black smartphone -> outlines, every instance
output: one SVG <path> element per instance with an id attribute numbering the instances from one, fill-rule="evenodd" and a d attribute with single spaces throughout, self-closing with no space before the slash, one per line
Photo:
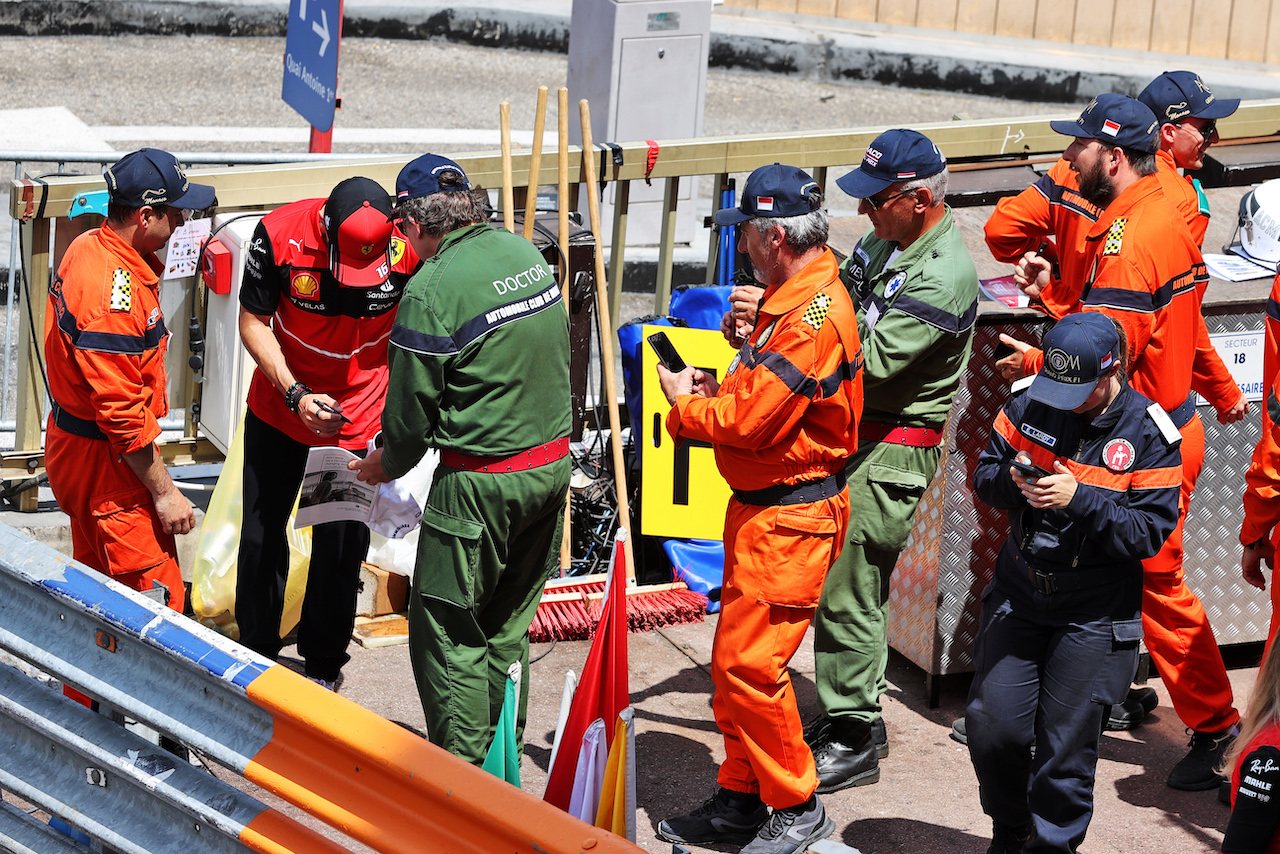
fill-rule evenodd
<path id="1" fill-rule="evenodd" d="M 997 344 L 993 352 L 993 360 L 998 361 L 1014 353 L 1014 347 L 1001 341 L 997 343 Z"/>
<path id="2" fill-rule="evenodd" d="M 1029 479 L 1048 476 L 1050 473 L 1044 469 L 1033 464 L 1023 462 L 1015 458 L 1010 461 L 1010 465 Z"/>
<path id="3" fill-rule="evenodd" d="M 665 332 L 659 331 L 648 336 L 647 341 L 654 350 L 662 364 L 672 373 L 679 373 L 687 367 L 669 339 Z"/>

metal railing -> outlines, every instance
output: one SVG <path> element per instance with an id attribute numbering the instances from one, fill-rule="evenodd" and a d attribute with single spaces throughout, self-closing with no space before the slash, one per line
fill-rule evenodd
<path id="1" fill-rule="evenodd" d="M 7 665 L 0 664 L 0 787 L 115 850 L 143 854 L 191 851 L 305 854 L 349 851 L 351 839 L 379 852 L 402 854 L 437 847 L 465 854 L 638 854 L 642 850 L 623 838 L 584 823 L 531 794 L 518 789 L 388 721 L 0 523 L 0 648 L 272 793 L 308 814 L 306 825 L 116 725 Z M 0 850 L 86 851 L 9 805 L 0 808 Z"/>
<path id="2" fill-rule="evenodd" d="M 18 280 L 23 270 L 21 252 L 21 219 L 4 215 L 9 220 L 10 242 L 8 262 L 3 351 L 0 355 L 0 433 L 15 431 L 15 423 L 9 400 L 18 372 L 14 358 L 14 339 L 15 321 L 22 322 L 15 314 L 19 299 Z M 120 158 L 124 152 L 112 151 L 45 151 L 30 149 L 0 150 L 0 163 L 12 163 L 14 180 L 19 181 L 28 176 L 41 180 L 67 176 L 67 164 L 84 164 L 98 167 L 97 172 Z M 174 155 L 185 165 L 260 165 L 302 162 L 326 162 L 367 159 L 367 155 L 335 154 L 201 152 L 179 152 Z M 184 419 L 171 417 L 160 422 L 162 429 L 171 431 L 184 429 Z M 28 167 L 33 164 L 54 164 L 51 172 L 31 173 Z M 94 179 L 95 175 L 75 177 Z"/>
<path id="3" fill-rule="evenodd" d="M 671 289 L 680 180 L 711 175 L 715 188 L 726 186 L 730 175 L 744 175 L 763 163 L 782 162 L 807 168 L 825 188 L 829 169 L 856 165 L 867 146 L 884 128 L 857 128 L 660 142 L 660 154 L 651 171 L 647 167 L 649 146 L 643 142 L 623 143 L 615 151 L 598 145 L 592 159 L 599 185 L 618 184 L 610 233 L 614 238 L 607 273 L 615 329 L 627 249 L 628 190 L 631 182 L 647 178 L 662 181 L 664 197 L 654 296 L 654 313 L 665 313 Z M 408 157 L 355 155 L 340 159 L 325 155 L 301 162 L 275 163 L 266 161 L 223 168 L 190 170 L 192 179 L 216 186 L 221 211 L 268 209 L 299 199 L 325 196 L 338 181 L 360 173 L 390 188 Z M 1064 149 L 1065 138 L 1051 130 L 1049 121 L 1062 115 L 923 123 L 915 127 L 930 137 L 946 155 L 953 170 L 982 167 L 1001 161 L 1017 162 L 1056 155 Z M 27 256 L 22 267 L 30 272 L 33 327 L 41 330 L 55 244 L 50 221 L 69 214 L 81 194 L 104 188 L 100 178 L 52 177 L 39 184 L 20 179 L 12 182 L 11 214 L 23 223 Z M 44 394 L 34 360 L 42 344 L 37 335 L 19 343 L 15 451 L 4 456 L 7 476 L 36 473 L 42 464 L 39 447 Z M 1280 99 L 1244 102 L 1235 114 L 1217 123 L 1224 143 L 1280 134 Z M 452 155 L 473 182 L 492 189 L 503 185 L 502 158 L 497 152 Z M 522 208 L 521 194 L 530 184 L 530 153 L 514 153 L 511 178 L 518 210 Z M 574 199 L 587 182 L 586 159 L 580 147 L 572 146 L 569 153 L 571 194 Z M 535 184 L 540 186 L 554 183 L 554 157 L 547 156 Z M 708 277 L 713 271 L 718 249 L 714 228 L 707 256 Z M 182 155 L 193 163 L 221 162 L 225 155 Z"/>

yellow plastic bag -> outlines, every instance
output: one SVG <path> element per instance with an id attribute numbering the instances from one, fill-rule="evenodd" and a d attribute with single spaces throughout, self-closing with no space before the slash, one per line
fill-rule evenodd
<path id="1" fill-rule="evenodd" d="M 243 416 L 223 465 L 222 472 L 208 505 L 197 546 L 192 576 L 191 601 L 195 617 L 203 624 L 238 641 L 239 631 L 235 618 L 236 573 L 243 500 Z M 281 637 L 285 636 L 298 624 L 306 585 L 311 543 L 311 528 L 296 530 L 292 524 L 292 517 L 297 508 L 297 497 L 287 528 L 290 563 L 281 623 Z"/>

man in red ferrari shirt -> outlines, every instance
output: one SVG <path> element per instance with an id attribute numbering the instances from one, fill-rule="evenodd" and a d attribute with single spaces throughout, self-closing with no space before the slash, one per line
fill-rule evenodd
<path id="1" fill-rule="evenodd" d="M 285 527 L 304 472 L 308 452 L 312 446 L 337 446 L 362 454 L 379 427 L 387 383 L 387 347 L 397 305 L 418 259 L 392 224 L 392 198 L 377 182 L 356 176 L 338 183 L 328 198 L 297 201 L 267 214 L 257 226 L 246 259 L 239 324 L 242 340 L 258 366 L 251 383 L 245 420 L 243 517 L 238 559 L 236 613 L 241 643 L 273 659 L 281 650 L 280 623 L 289 559 Z M 345 651 L 353 627 L 359 568 L 369 546 L 369 529 L 360 522 L 334 522 L 314 526 L 311 558 L 298 635 L 298 649 L 308 677 L 333 690 L 348 657 Z"/>

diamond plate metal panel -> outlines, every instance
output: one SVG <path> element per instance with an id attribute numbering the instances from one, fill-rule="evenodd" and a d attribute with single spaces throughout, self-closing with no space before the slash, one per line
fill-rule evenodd
<path id="1" fill-rule="evenodd" d="M 973 670 L 972 652 L 978 624 L 980 593 L 989 581 L 997 552 L 1009 533 L 1005 515 L 974 499 L 969 486 L 978 456 L 986 444 L 994 418 L 1007 397 L 1008 384 L 996 374 L 991 356 L 1001 331 L 1036 343 L 1048 323 L 1014 323 L 1007 320 L 984 323 L 980 320 L 973 347 L 973 357 L 957 391 L 944 437 L 945 454 L 933 483 L 917 511 L 913 532 L 896 566 L 890 595 L 889 640 L 891 646 L 933 676 Z"/>
<path id="2" fill-rule="evenodd" d="M 1244 474 L 1260 434 L 1260 404 L 1255 401 L 1245 419 L 1230 425 L 1219 424 L 1212 406 L 1198 408 L 1206 433 L 1205 463 L 1193 494 L 1184 536 L 1184 566 L 1188 585 L 1201 598 L 1220 646 L 1266 639 L 1270 617 L 1270 596 L 1247 585 L 1241 578 L 1239 534 L 1243 515 Z M 1205 312 L 1209 334 L 1262 331 L 1262 305 L 1241 309 Z"/>
<path id="3" fill-rule="evenodd" d="M 945 454 L 937 474 L 917 512 L 913 532 L 896 567 L 892 584 L 888 633 L 891 646 L 931 675 L 971 672 L 982 590 L 989 581 L 995 558 L 1008 533 L 1006 516 L 974 499 L 969 486 L 978 455 L 985 446 L 994 417 L 1007 397 L 1007 384 L 996 374 L 991 356 L 1001 332 L 1036 341 L 1050 325 L 1046 322 L 1020 323 L 1003 311 L 980 318 L 969 368 L 957 392 L 945 435 Z M 1242 515 L 1243 474 L 1260 431 L 1256 404 L 1247 419 L 1232 425 L 1219 425 L 1211 407 L 1200 408 L 1206 431 L 1206 460 L 1192 502 L 1184 539 L 1186 579 L 1205 605 L 1220 645 L 1265 639 L 1270 617 L 1268 594 L 1252 589 L 1240 579 L 1238 534 Z M 1260 330 L 1262 303 L 1206 309 L 1208 329 L 1212 334 Z"/>

